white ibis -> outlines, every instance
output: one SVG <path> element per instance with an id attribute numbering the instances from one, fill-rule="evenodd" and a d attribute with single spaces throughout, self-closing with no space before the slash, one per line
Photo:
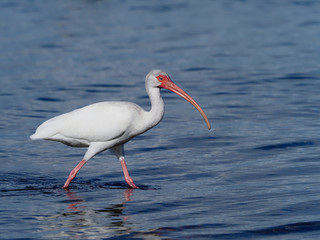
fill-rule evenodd
<path id="1" fill-rule="evenodd" d="M 127 184 L 132 188 L 138 188 L 134 183 L 128 172 L 124 156 L 124 144 L 136 136 L 145 132 L 155 126 L 162 120 L 164 113 L 164 103 L 160 95 L 160 89 L 165 88 L 177 94 L 188 101 L 199 111 L 206 122 L 209 131 L 211 127 L 207 117 L 199 105 L 184 91 L 172 82 L 168 74 L 160 70 L 152 70 L 146 77 L 145 86 L 151 102 L 151 111 L 146 111 L 136 104 L 128 102 L 119 102 L 113 101 L 96 103 L 58 116 L 50 119 L 46 121 L 39 126 L 34 134 L 29 137 L 33 140 L 40 139 L 57 141 L 73 147 L 86 147 L 88 148 L 83 158 L 75 168 L 71 172 L 63 187 L 68 188 L 70 183 L 76 176 L 78 172 L 86 162 L 97 154 L 106 150 L 111 149 L 120 161 Z"/>

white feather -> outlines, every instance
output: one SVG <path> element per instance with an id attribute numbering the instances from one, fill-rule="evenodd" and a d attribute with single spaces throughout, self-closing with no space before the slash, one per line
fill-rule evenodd
<path id="1" fill-rule="evenodd" d="M 144 120 L 143 119 L 146 112 L 137 105 L 129 102 L 100 102 L 57 116 L 46 121 L 38 127 L 35 133 L 30 138 L 34 140 L 41 139 L 57 141 L 73 146 L 89 146 L 91 142 L 106 142 L 117 139 L 119 143 L 127 138 L 131 139 L 134 136 L 145 130 L 138 126 L 140 126 L 138 119 Z"/>

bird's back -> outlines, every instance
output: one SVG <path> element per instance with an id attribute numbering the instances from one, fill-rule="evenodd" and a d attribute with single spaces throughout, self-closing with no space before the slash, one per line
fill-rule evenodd
<path id="1" fill-rule="evenodd" d="M 135 129 L 134 123 L 143 116 L 144 111 L 137 104 L 126 102 L 100 102 L 57 116 L 46 121 L 38 127 L 35 133 L 29 137 L 32 139 L 42 139 L 58 141 L 74 146 L 87 146 L 92 142 L 104 142 L 119 138 L 125 134 L 131 134 Z"/>

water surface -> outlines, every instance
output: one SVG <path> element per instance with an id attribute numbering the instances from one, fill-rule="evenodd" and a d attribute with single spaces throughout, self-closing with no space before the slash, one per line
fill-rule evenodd
<path id="1" fill-rule="evenodd" d="M 319 148 L 320 58 L 320 3 L 316 1 L 168 1 L 36 1 L 1 1 L 0 6 L 0 84 L 0 131 L 2 143 L 0 149 L 0 231 L 1 239 L 274 239 L 317 239 L 320 233 L 320 175 Z M 86 149 L 73 149 L 58 143 L 41 141 L 30 141 L 29 137 L 40 123 L 49 118 L 95 102 L 110 100 L 133 101 L 148 110 L 149 101 L 144 88 L 144 77 L 150 70 L 159 68 L 168 72 L 173 80 L 194 98 L 203 107 L 214 128 L 209 132 L 200 114 L 188 103 L 166 90 L 161 90 L 167 107 L 165 117 L 157 127 L 127 143 L 125 147 L 129 172 L 140 189 L 129 189 L 123 178 L 120 164 L 110 152 L 101 153 L 86 164 L 67 191 L 60 189 L 71 170 L 81 159 Z"/>

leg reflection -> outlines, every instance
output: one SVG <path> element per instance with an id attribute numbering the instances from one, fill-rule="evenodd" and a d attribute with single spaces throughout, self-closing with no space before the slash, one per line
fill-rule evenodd
<path id="1" fill-rule="evenodd" d="M 130 217 L 125 212 L 127 202 L 131 201 L 134 189 L 130 188 L 131 189 L 126 189 L 120 194 L 119 189 L 116 189 L 119 198 L 119 202 L 115 204 L 114 203 L 116 196 L 114 191 L 110 197 L 102 198 L 83 197 L 79 196 L 81 194 L 67 189 L 65 189 L 67 199 L 68 197 L 67 212 L 63 213 L 60 224 L 68 228 L 69 237 L 74 239 L 81 238 L 79 239 L 97 237 L 111 237 L 117 235 L 127 234 L 132 232 L 131 226 L 129 221 Z M 105 203 L 108 201 L 113 202 L 112 204 Z M 106 207 L 101 208 L 102 204 Z M 107 193 L 110 194 L 111 190 Z M 87 194 L 87 192 L 82 194 Z"/>
<path id="2" fill-rule="evenodd" d="M 66 195 L 68 198 L 70 203 L 68 205 L 68 209 L 69 209 L 76 212 L 79 211 L 80 211 L 86 208 L 86 206 L 80 204 L 84 202 L 84 201 L 85 200 L 80 197 L 74 192 L 69 191 L 69 189 L 65 189 L 66 193 Z"/>

